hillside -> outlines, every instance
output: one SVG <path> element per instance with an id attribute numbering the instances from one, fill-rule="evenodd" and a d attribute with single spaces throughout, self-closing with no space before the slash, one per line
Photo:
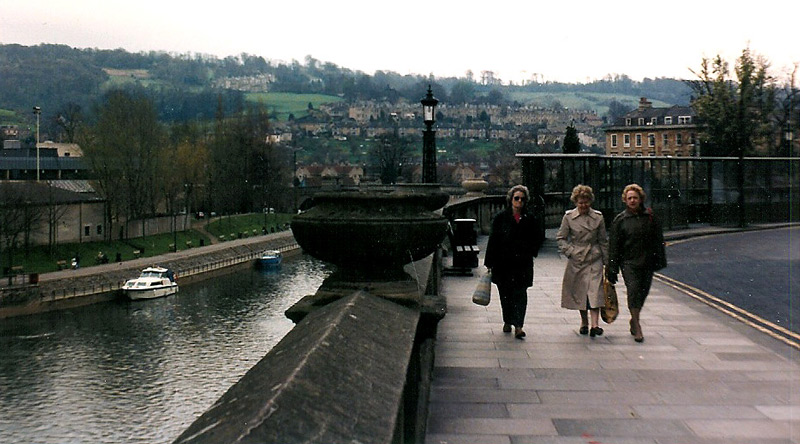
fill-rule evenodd
<path id="1" fill-rule="evenodd" d="M 41 106 L 44 132 L 65 109 L 80 109 L 86 119 L 91 119 L 91 110 L 108 90 L 118 88 L 131 88 L 143 91 L 153 99 L 161 119 L 165 123 L 213 119 L 220 100 L 225 110 L 239 109 L 245 101 L 261 101 L 282 120 L 292 113 L 299 118 L 307 106 L 338 100 L 419 101 L 430 83 L 437 98 L 444 103 L 523 103 L 549 107 L 555 104 L 574 109 L 591 109 L 603 116 L 613 100 L 632 108 L 642 96 L 650 98 L 657 105 L 688 104 L 689 90 L 681 81 L 673 79 L 646 79 L 640 83 L 623 76 L 585 84 L 544 83 L 521 86 L 483 85 L 460 78 L 430 78 L 420 75 L 404 75 L 380 70 L 371 75 L 307 57 L 304 62 L 277 63 L 249 54 L 221 59 L 204 55 L 155 52 L 130 53 L 123 50 L 76 49 L 63 45 L 44 44 L 30 47 L 13 44 L 0 46 L 0 124 L 31 125 L 32 119 L 31 106 Z"/>

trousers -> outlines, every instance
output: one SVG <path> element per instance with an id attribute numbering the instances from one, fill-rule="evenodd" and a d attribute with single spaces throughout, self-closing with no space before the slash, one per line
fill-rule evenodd
<path id="1" fill-rule="evenodd" d="M 524 323 L 527 307 L 527 288 L 513 285 L 498 285 L 498 290 L 502 312 L 503 322 L 506 324 L 512 325 L 518 328 L 522 328 Z"/>

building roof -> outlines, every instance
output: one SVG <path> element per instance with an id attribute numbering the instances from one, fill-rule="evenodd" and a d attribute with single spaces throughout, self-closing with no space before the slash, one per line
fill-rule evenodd
<path id="1" fill-rule="evenodd" d="M 37 182 L 29 181 L 0 181 L 0 206 L 8 201 L 16 201 L 20 199 L 35 204 L 64 204 L 94 202 L 100 202 L 104 200 L 95 193 L 93 188 L 85 181 L 54 180 Z"/>
<path id="2" fill-rule="evenodd" d="M 652 119 L 656 117 L 656 125 L 665 125 L 664 121 L 664 117 L 672 117 L 672 125 L 678 125 L 678 117 L 684 116 L 688 116 L 692 117 L 692 123 L 697 123 L 695 120 L 697 115 L 693 108 L 689 106 L 674 105 L 669 107 L 652 107 L 652 103 L 642 96 L 639 103 L 639 107 L 635 110 L 629 112 L 612 123 L 611 127 L 628 126 L 640 126 L 637 119 L 643 118 L 646 126 L 651 126 Z M 631 120 L 631 124 L 626 125 L 627 118 Z"/>

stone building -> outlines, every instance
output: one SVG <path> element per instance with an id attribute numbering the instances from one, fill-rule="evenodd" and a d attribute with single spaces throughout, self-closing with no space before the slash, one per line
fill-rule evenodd
<path id="1" fill-rule="evenodd" d="M 684 157 L 700 155 L 697 143 L 697 136 L 700 127 L 697 121 L 697 115 L 690 106 L 653 107 L 651 102 L 642 96 L 637 109 L 626 114 L 605 128 L 606 154 L 622 156 L 665 156 Z"/>

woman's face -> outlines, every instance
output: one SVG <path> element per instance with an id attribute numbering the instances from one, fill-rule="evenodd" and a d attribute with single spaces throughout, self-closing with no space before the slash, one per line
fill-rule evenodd
<path id="1" fill-rule="evenodd" d="M 589 199 L 585 198 L 578 198 L 576 201 L 576 206 L 578 210 L 581 215 L 587 214 L 590 208 L 592 202 Z"/>
<path id="2" fill-rule="evenodd" d="M 513 193 L 512 200 L 512 208 L 518 211 L 522 209 L 526 204 L 527 200 L 524 193 L 520 191 Z"/>
<path id="3" fill-rule="evenodd" d="M 639 194 L 636 190 L 629 190 L 625 196 L 626 207 L 632 211 L 638 211 L 640 207 L 641 203 L 641 198 Z"/>

